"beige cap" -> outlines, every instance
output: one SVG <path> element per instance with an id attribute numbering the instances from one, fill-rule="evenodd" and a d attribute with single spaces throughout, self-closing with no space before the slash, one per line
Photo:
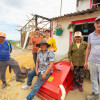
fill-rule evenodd
<path id="1" fill-rule="evenodd" d="M 74 37 L 78 36 L 82 37 L 82 33 L 80 31 L 76 31 L 74 34 Z"/>

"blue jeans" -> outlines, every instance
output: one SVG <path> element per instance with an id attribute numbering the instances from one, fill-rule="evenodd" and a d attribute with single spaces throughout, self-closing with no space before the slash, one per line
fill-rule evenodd
<path id="1" fill-rule="evenodd" d="M 47 74 L 46 79 L 45 80 L 41 80 L 42 78 L 42 74 L 39 74 L 38 78 L 35 83 L 32 90 L 29 94 L 26 99 L 28 100 L 32 100 L 38 91 L 45 81 L 49 78 L 50 74 Z"/>
<path id="2" fill-rule="evenodd" d="M 91 61 L 89 61 L 89 66 L 91 78 L 92 90 L 96 95 L 97 93 L 98 95 L 99 91 L 98 84 L 99 86 L 100 80 L 100 62 L 99 64 Z M 98 82 L 99 79 L 99 83 Z"/>
<path id="3" fill-rule="evenodd" d="M 33 77 L 36 76 L 36 72 L 34 68 L 32 71 L 28 72 L 28 76 L 27 85 L 29 85 L 29 87 L 32 83 Z"/>

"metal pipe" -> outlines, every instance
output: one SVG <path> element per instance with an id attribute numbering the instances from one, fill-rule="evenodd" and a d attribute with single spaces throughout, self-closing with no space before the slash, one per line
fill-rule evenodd
<path id="1" fill-rule="evenodd" d="M 60 15 L 61 17 L 62 7 L 62 0 L 61 1 L 60 11 Z"/>

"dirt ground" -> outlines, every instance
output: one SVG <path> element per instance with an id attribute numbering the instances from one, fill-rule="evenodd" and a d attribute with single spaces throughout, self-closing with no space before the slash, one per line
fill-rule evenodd
<path id="1" fill-rule="evenodd" d="M 5 89 L 1 89 L 1 86 L 0 88 L 0 100 L 24 100 L 27 95 L 28 95 L 31 90 L 31 88 L 27 90 L 23 90 L 21 89 L 22 85 L 26 84 L 27 79 L 25 79 L 25 83 L 21 83 L 14 81 L 9 82 L 11 81 L 9 81 L 11 77 L 14 73 L 13 72 L 10 74 L 7 68 L 6 76 L 6 80 L 7 78 L 8 85 Z M 19 65 L 22 66 L 26 66 L 31 68 L 32 70 L 34 66 L 33 57 L 31 51 L 32 50 L 25 50 L 23 51 L 19 49 L 16 49 L 15 51 L 14 49 L 11 55 L 11 57 L 15 59 L 17 62 L 18 60 Z M 83 88 L 84 86 L 84 90 L 83 92 L 79 92 L 79 90 L 78 89 L 73 91 L 71 89 L 69 92 L 66 96 L 65 100 L 85 100 L 86 96 L 93 91 L 91 89 L 91 84 L 90 80 L 85 79 L 84 81 Z M 39 97 L 35 96 L 36 97 L 32 100 L 41 100 Z M 37 78 L 36 76 L 33 81 L 32 87 L 33 86 L 35 81 Z M 1 81 L 0 84 L 1 85 Z"/>

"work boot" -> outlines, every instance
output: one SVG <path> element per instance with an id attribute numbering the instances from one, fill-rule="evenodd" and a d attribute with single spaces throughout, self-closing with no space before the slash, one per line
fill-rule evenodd
<path id="1" fill-rule="evenodd" d="M 3 82 L 2 89 L 4 89 L 7 85 L 7 83 L 5 82 Z"/>
<path id="2" fill-rule="evenodd" d="M 92 93 L 91 94 L 87 96 L 86 100 L 99 100 L 99 94 L 95 94 L 94 92 Z"/>
<path id="3" fill-rule="evenodd" d="M 19 77 L 16 77 L 16 81 L 19 82 L 24 83 L 25 81 Z"/>

